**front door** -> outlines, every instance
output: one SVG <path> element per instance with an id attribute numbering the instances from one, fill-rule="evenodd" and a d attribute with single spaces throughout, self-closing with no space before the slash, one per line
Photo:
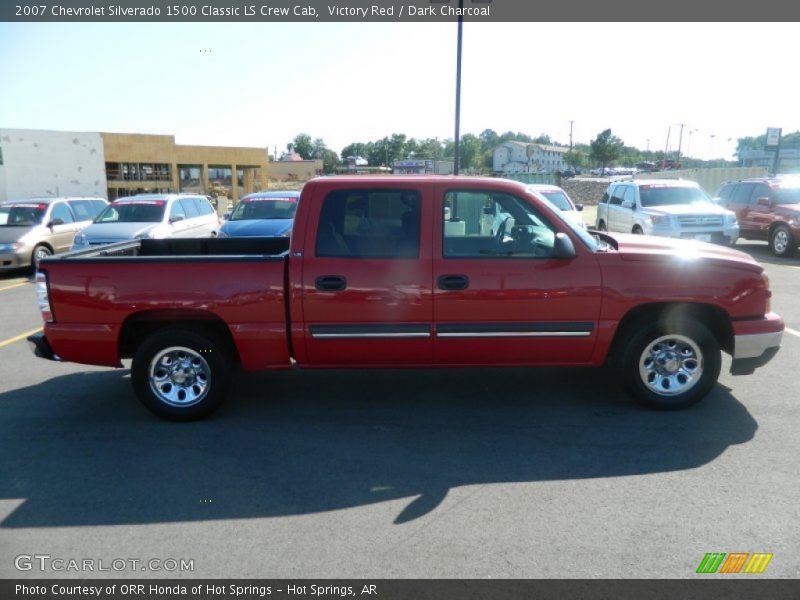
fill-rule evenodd
<path id="1" fill-rule="evenodd" d="M 306 231 L 306 252 L 303 258 L 302 287 L 302 312 L 305 362 L 313 366 L 356 365 L 429 365 L 432 359 L 431 220 L 430 186 L 403 186 L 381 187 L 373 186 L 337 190 L 311 198 L 312 205 L 307 214 L 320 216 L 318 220 L 312 218 Z"/>
<path id="2" fill-rule="evenodd" d="M 567 233 L 576 245 L 577 256 L 570 259 L 553 257 L 555 233 L 568 231 L 569 227 L 535 207 L 535 199 L 478 188 L 461 188 L 444 184 L 437 187 L 436 210 L 442 216 L 448 207 L 449 219 L 439 223 L 434 235 L 434 361 L 438 364 L 526 365 L 547 364 L 581 364 L 589 361 L 595 344 L 601 301 L 600 271 L 593 253 L 573 233 Z M 500 230 L 490 237 L 480 230 L 479 221 L 483 208 L 497 206 L 514 218 L 514 226 L 501 225 Z"/>

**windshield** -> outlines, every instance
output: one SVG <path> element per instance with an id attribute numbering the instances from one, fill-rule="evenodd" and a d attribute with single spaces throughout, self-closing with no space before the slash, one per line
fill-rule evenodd
<path id="1" fill-rule="evenodd" d="M 800 187 L 773 187 L 775 203 L 778 204 L 796 204 L 800 203 Z"/>
<path id="2" fill-rule="evenodd" d="M 549 191 L 545 192 L 539 192 L 554 205 L 561 210 L 566 211 L 571 211 L 573 208 L 564 192 L 558 191 Z"/>
<path id="3" fill-rule="evenodd" d="M 47 204 L 13 204 L 9 205 L 0 206 L 0 226 L 17 226 L 30 227 L 41 223 L 45 213 Z"/>
<path id="4" fill-rule="evenodd" d="M 710 198 L 703 190 L 698 187 L 688 186 L 675 186 L 659 185 L 644 185 L 640 186 L 640 198 L 642 207 L 651 207 L 681 204 L 688 204 L 701 202 L 706 203 L 711 202 Z"/>
<path id="5" fill-rule="evenodd" d="M 153 223 L 162 221 L 166 204 L 166 201 L 117 201 L 106 207 L 95 220 L 94 223 L 129 222 L 146 222 Z"/>
<path id="6" fill-rule="evenodd" d="M 297 208 L 297 203 L 294 199 L 284 198 L 245 198 L 238 205 L 230 217 L 230 221 L 242 220 L 265 219 L 293 219 Z"/>

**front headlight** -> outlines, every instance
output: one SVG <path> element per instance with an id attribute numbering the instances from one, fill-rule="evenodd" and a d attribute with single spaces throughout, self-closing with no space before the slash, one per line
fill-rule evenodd
<path id="1" fill-rule="evenodd" d="M 737 218 L 735 214 L 728 214 L 730 215 L 726 215 L 726 224 L 730 226 L 734 226 L 738 225 Z"/>
<path id="2" fill-rule="evenodd" d="M 13 242 L 15 243 L 0 244 L 0 252 L 13 252 L 18 250 L 22 248 L 23 244 L 20 242 Z"/>
<path id="3" fill-rule="evenodd" d="M 229 236 L 227 232 L 223 230 L 221 230 L 217 233 L 217 237 L 220 238 L 228 238 Z"/>
<path id="4" fill-rule="evenodd" d="M 655 226 L 659 226 L 663 227 L 665 226 L 669 226 L 671 221 L 669 216 L 665 215 L 651 215 L 649 218 L 652 225 Z"/>
<path id="5" fill-rule="evenodd" d="M 154 237 L 154 233 L 155 232 L 151 231 L 149 232 L 143 233 L 136 236 L 135 237 L 134 239 L 153 239 Z"/>
<path id="6" fill-rule="evenodd" d="M 73 241 L 73 245 L 72 243 L 73 248 L 88 245 L 88 240 L 84 233 L 79 233 L 75 235 Z"/>

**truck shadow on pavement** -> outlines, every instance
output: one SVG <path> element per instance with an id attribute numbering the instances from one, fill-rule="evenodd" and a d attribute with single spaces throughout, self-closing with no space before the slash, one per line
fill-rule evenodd
<path id="1" fill-rule="evenodd" d="M 730 446 L 752 440 L 758 425 L 743 405 L 720 384 L 701 405 L 680 412 L 652 412 L 637 407 L 618 390 L 611 375 L 601 370 L 554 369 L 315 371 L 239 376 L 230 401 L 209 421 L 171 424 L 151 416 L 133 397 L 127 371 L 76 373 L 0 394 L 2 452 L 0 456 L 0 498 L 22 500 L 0 525 L 4 528 L 136 524 L 297 515 L 362 506 L 388 500 L 409 499 L 393 522 L 404 523 L 435 511 L 452 487 L 507 482 L 527 483 L 661 473 L 695 468 L 714 460 Z"/>

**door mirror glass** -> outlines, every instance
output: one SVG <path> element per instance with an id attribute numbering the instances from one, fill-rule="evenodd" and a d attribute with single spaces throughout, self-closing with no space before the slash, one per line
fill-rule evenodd
<path id="1" fill-rule="evenodd" d="M 56 218 L 51 220 L 48 224 L 49 229 L 55 227 L 53 226 L 63 225 L 64 223 L 63 219 L 59 218 Z"/>
<path id="2" fill-rule="evenodd" d="M 576 211 L 583 211 L 584 207 L 584 205 L 580 203 L 575 204 Z"/>
<path id="3" fill-rule="evenodd" d="M 169 221 L 171 224 L 176 222 L 184 220 L 185 217 L 182 215 L 177 215 L 170 217 Z"/>
<path id="4" fill-rule="evenodd" d="M 767 197 L 759 197 L 756 202 L 758 206 L 772 207 L 772 201 Z"/>

